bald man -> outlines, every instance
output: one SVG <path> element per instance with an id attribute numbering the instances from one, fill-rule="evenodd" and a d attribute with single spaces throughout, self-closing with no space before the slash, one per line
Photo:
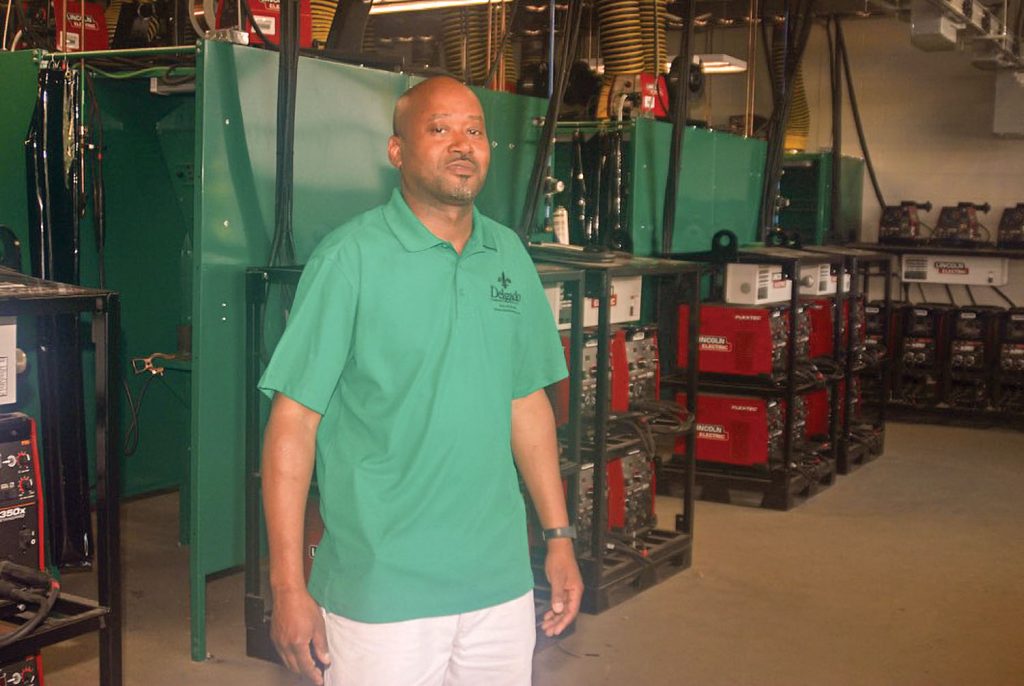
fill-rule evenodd
<path id="1" fill-rule="evenodd" d="M 540 626 L 549 637 L 561 633 L 577 615 L 582 589 L 560 477 L 554 419 L 543 388 L 567 376 L 560 340 L 535 268 L 515 233 L 480 214 L 473 204 L 486 179 L 491 153 L 482 109 L 473 92 L 454 79 L 439 76 L 417 84 L 398 99 L 386 155 L 402 179 L 389 202 L 332 231 L 315 250 L 304 270 L 288 325 L 259 386 L 274 399 L 265 435 L 262 473 L 273 599 L 272 637 L 286 666 L 318 684 L 372 686 L 529 686 L 536 626 L 524 507 L 516 473 L 526 484 L 547 540 L 546 572 L 553 598 Z M 325 529 L 306 588 L 302 562 L 304 506 L 315 466 Z"/>

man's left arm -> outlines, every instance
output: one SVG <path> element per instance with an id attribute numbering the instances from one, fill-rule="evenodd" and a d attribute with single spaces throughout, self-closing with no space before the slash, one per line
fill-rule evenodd
<path id="1" fill-rule="evenodd" d="M 550 403 L 544 390 L 539 389 L 523 397 L 513 399 L 511 417 L 511 444 L 515 460 L 538 515 L 542 528 L 547 529 L 566 527 L 569 523 L 559 466 L 559 457 L 555 423 Z M 551 587 L 552 608 L 544 615 L 541 627 L 547 636 L 557 636 L 571 623 L 578 613 L 583 590 L 583 584 L 575 557 L 572 538 L 555 538 L 547 541 L 546 574 Z"/>

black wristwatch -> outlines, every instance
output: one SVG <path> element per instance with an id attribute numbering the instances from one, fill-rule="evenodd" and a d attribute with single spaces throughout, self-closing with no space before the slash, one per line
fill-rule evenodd
<path id="1" fill-rule="evenodd" d="M 557 538 L 564 538 L 575 539 L 577 535 L 575 527 L 576 526 L 570 525 L 569 526 L 547 529 L 543 530 L 542 535 L 542 540 L 547 541 Z"/>

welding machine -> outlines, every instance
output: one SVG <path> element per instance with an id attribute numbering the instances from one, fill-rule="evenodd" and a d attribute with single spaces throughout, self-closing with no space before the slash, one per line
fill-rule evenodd
<path id="1" fill-rule="evenodd" d="M 918 209 L 928 212 L 933 208 L 931 202 L 920 203 L 913 201 L 903 201 L 898 205 L 885 207 L 882 212 L 879 225 L 879 243 L 890 244 L 914 244 L 923 243 L 927 238 L 922 231 L 922 224 L 918 217 Z"/>
<path id="2" fill-rule="evenodd" d="M 738 394 L 702 393 L 698 395 L 696 407 L 696 458 L 698 462 L 709 462 L 742 467 L 774 468 L 783 467 L 785 422 L 785 403 L 780 399 Z M 807 419 L 806 401 L 798 395 L 793 420 L 794 449 L 799 450 L 799 438 L 805 436 Z M 676 453 L 685 454 L 685 441 L 676 442 Z M 686 394 L 678 394 L 677 399 L 678 404 L 685 405 Z"/>
<path id="3" fill-rule="evenodd" d="M 46 570 L 45 560 L 42 484 L 35 421 L 22 413 L 0 414 L 0 558 L 31 569 Z M 41 657 L 34 655 L 0 667 L 0 684 L 41 684 Z"/>
<path id="4" fill-rule="evenodd" d="M 703 303 L 700 309 L 700 325 L 698 337 L 698 362 L 701 375 L 731 379 L 755 377 L 775 384 L 784 381 L 787 369 L 787 350 L 789 343 L 789 304 L 754 306 L 733 305 L 724 303 Z M 810 324 L 806 307 L 802 303 L 798 308 L 798 324 L 796 343 L 797 372 L 802 374 L 809 366 Z M 687 326 L 690 306 L 684 304 L 679 307 L 680 329 L 678 339 L 677 364 L 681 369 L 686 367 L 688 360 L 689 337 Z"/>
<path id="5" fill-rule="evenodd" d="M 935 304 L 917 304 L 904 308 L 903 313 L 900 364 L 897 382 L 897 394 L 906 402 L 916 405 L 932 405 L 942 400 L 946 377 L 945 352 L 948 347 L 951 306 Z"/>
<path id="6" fill-rule="evenodd" d="M 0 667 L 0 684 L 6 685 L 29 686 L 39 686 L 43 685 L 41 666 L 41 658 L 36 655 Z"/>
<path id="7" fill-rule="evenodd" d="M 1024 308 L 1013 308 L 1003 312 L 1000 318 L 998 346 L 998 370 L 995 376 L 994 400 L 998 409 L 1005 411 L 1020 412 L 1024 411 Z"/>
<path id="8" fill-rule="evenodd" d="M 936 244 L 953 247 L 975 247 L 991 243 L 992 238 L 988 229 L 978 220 L 978 212 L 987 214 L 991 208 L 989 203 L 978 204 L 971 202 L 960 202 L 955 206 L 947 206 L 942 208 L 934 229 L 932 239 Z"/>
<path id="9" fill-rule="evenodd" d="M 807 392 L 803 395 L 806 409 L 806 421 L 804 435 L 806 439 L 813 441 L 825 441 L 830 440 L 831 428 L 831 390 L 826 387 Z"/>
<path id="10" fill-rule="evenodd" d="M 56 50 L 66 52 L 105 50 L 109 48 L 108 30 L 105 15 L 104 5 L 96 2 L 77 2 L 73 0 L 66 5 L 65 0 L 53 0 L 57 36 Z M 65 24 L 68 32 L 65 36 Z"/>
<path id="11" fill-rule="evenodd" d="M 654 529 L 656 525 L 655 504 L 655 471 L 653 462 L 641 449 L 636 448 L 619 457 L 607 461 L 606 470 L 608 489 L 608 530 L 620 538 L 634 539 Z"/>
<path id="12" fill-rule="evenodd" d="M 1004 209 L 997 231 L 997 246 L 1001 248 L 1024 249 L 1024 203 L 1019 203 L 1015 206 Z"/>
<path id="13" fill-rule="evenodd" d="M 627 326 L 615 331 L 611 342 L 612 372 L 611 386 L 612 392 L 612 412 L 628 412 L 632 405 L 640 401 L 657 400 L 660 378 L 657 326 Z"/>
<path id="14" fill-rule="evenodd" d="M 277 46 L 280 42 L 280 0 L 247 0 L 249 8 L 256 25 L 268 41 Z M 235 2 L 223 2 L 219 4 L 217 20 L 221 28 L 239 25 L 248 33 L 250 45 L 260 45 L 262 41 L 247 16 L 244 22 L 238 23 Z M 299 47 L 304 48 L 312 48 L 312 17 L 310 0 L 299 0 Z"/>

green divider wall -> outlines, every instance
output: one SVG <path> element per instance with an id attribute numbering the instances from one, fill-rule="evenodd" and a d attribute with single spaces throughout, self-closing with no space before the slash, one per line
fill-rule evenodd
<path id="1" fill-rule="evenodd" d="M 735 232 L 741 245 L 755 241 L 766 148 L 764 141 L 742 137 L 727 133 L 689 127 L 685 131 L 672 252 L 694 252 L 709 250 L 711 238 L 718 230 L 726 229 Z M 671 124 L 641 118 L 636 124 L 633 134 L 632 194 L 629 199 L 631 211 L 631 228 L 636 255 L 660 254 L 664 194 L 671 138 Z"/>
<path id="2" fill-rule="evenodd" d="M 193 363 L 190 564 L 192 596 L 192 658 L 205 658 L 205 579 L 209 574 L 238 565 L 243 560 L 244 268 L 267 264 L 274 221 L 277 56 L 267 51 L 209 42 L 200 46 L 197 102 L 193 317 L 195 355 Z M 397 174 L 386 160 L 386 142 L 391 133 L 391 113 L 396 97 L 410 85 L 413 77 L 304 58 L 299 62 L 295 146 L 294 224 L 297 261 L 302 264 L 325 233 L 353 216 L 385 201 L 397 183 Z M 490 180 L 477 202 L 483 212 L 510 225 L 519 216 L 539 131 L 533 118 L 543 115 L 544 101 L 479 90 L 493 144 Z"/>

